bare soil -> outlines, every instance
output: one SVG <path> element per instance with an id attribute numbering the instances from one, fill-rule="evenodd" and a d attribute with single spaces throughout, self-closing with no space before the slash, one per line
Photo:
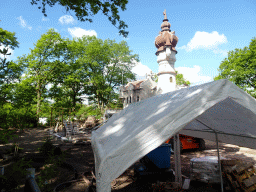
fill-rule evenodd
<path id="1" fill-rule="evenodd" d="M 80 145 L 76 144 L 64 143 L 59 140 L 53 140 L 54 145 L 59 146 L 63 150 L 67 150 L 70 155 L 67 159 L 67 161 L 75 166 L 81 173 L 86 172 L 93 170 L 94 166 L 94 157 L 92 149 L 90 144 L 86 145 Z M 9 148 L 12 144 L 18 142 L 20 147 L 24 148 L 24 154 L 33 154 L 38 151 L 38 148 L 42 145 L 49 134 L 49 128 L 43 129 L 28 129 L 23 132 L 19 133 L 19 138 L 16 138 L 7 145 L 0 144 L 0 152 L 5 150 Z M 133 165 L 124 173 L 122 175 L 112 182 L 112 191 L 118 192 L 129 191 L 134 191 L 132 192 L 141 191 L 151 191 L 143 183 L 134 182 L 133 174 Z M 197 158 L 207 156 L 217 156 L 216 143 L 211 141 L 206 140 L 206 148 L 204 151 L 190 150 L 184 150 L 181 155 L 182 174 L 187 177 L 190 177 L 190 160 L 195 157 Z M 240 159 L 247 162 L 256 162 L 256 150 L 251 149 L 223 143 L 219 143 L 220 155 L 222 157 L 234 159 Z M 200 184 L 201 186 L 191 180 L 191 187 L 189 191 L 220 191 L 220 188 L 209 184 Z M 61 190 L 64 191 L 72 191 L 77 192 L 84 191 L 88 186 L 84 181 L 80 181 L 72 184 L 69 188 Z M 73 172 L 68 170 L 62 169 L 61 171 L 65 172 L 66 170 L 65 178 L 58 179 L 51 184 L 56 186 L 62 182 L 70 180 L 73 176 Z M 174 171 L 174 157 L 172 153 L 171 160 L 171 167 Z M 87 140 L 89 136 L 85 134 L 84 136 L 80 136 L 80 140 Z M 22 189 L 18 191 L 24 191 Z M 36 172 L 37 177 L 38 172 Z"/>

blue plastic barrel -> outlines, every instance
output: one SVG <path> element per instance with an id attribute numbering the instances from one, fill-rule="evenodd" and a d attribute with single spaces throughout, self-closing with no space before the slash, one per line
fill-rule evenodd
<path id="1" fill-rule="evenodd" d="M 171 149 L 171 145 L 165 143 L 163 144 L 146 155 L 150 160 L 151 161 L 159 168 L 170 168 L 170 163 Z"/>

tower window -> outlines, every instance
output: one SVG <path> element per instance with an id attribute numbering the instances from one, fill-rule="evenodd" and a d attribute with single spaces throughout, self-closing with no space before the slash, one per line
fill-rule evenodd
<path id="1" fill-rule="evenodd" d="M 130 97 L 130 104 L 131 102 L 131 95 Z"/>
<path id="2" fill-rule="evenodd" d="M 173 82 L 173 78 L 171 76 L 170 78 L 170 82 Z"/>
<path id="3" fill-rule="evenodd" d="M 137 102 L 139 102 L 139 96 L 137 96 Z"/>
<path id="4" fill-rule="evenodd" d="M 128 103 L 128 96 L 127 98 L 127 105 Z"/>

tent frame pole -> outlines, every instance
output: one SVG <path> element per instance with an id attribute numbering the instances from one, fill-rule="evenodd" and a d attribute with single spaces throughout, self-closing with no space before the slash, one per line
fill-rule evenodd
<path id="1" fill-rule="evenodd" d="M 222 171 L 221 166 L 219 151 L 219 147 L 218 138 L 217 132 L 213 129 L 209 127 L 209 126 L 197 119 L 196 120 L 211 130 L 215 133 L 216 142 L 217 148 L 218 161 L 219 169 L 220 176 L 221 186 L 221 192 L 224 192 L 223 185 Z"/>
<path id="2" fill-rule="evenodd" d="M 222 171 L 221 166 L 220 158 L 219 151 L 218 136 L 218 135 L 214 130 L 215 134 L 217 147 L 218 160 L 219 168 L 220 175 L 221 185 L 221 191 L 224 192 L 223 185 Z"/>
<path id="3" fill-rule="evenodd" d="M 182 182 L 181 167 L 180 152 L 180 145 L 179 134 L 178 132 L 175 136 L 174 134 L 174 151 L 175 167 L 175 182 L 181 183 L 180 184 L 182 187 Z"/>

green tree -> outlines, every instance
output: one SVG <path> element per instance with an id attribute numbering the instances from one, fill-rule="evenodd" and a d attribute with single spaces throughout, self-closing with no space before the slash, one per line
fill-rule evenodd
<path id="1" fill-rule="evenodd" d="M 24 63 L 27 68 L 27 77 L 33 80 L 32 85 L 35 87 L 37 96 L 36 100 L 37 104 L 36 109 L 37 118 L 39 121 L 40 108 L 41 102 L 44 98 L 46 93 L 46 85 L 52 82 L 53 79 L 56 79 L 62 66 L 65 61 L 66 56 L 65 53 L 65 47 L 66 47 L 65 43 L 61 37 L 59 33 L 55 32 L 54 29 L 49 29 L 46 33 L 42 35 L 35 45 L 34 49 L 31 49 L 31 53 L 18 58 L 19 62 Z"/>
<path id="2" fill-rule="evenodd" d="M 122 11 L 126 10 L 126 6 L 128 2 L 128 0 L 104 0 L 106 1 L 98 0 L 31 0 L 32 5 L 36 4 L 37 5 L 39 1 L 41 3 L 38 8 L 41 9 L 42 7 L 42 13 L 47 17 L 45 5 L 49 5 L 51 7 L 55 5 L 57 3 L 65 7 L 67 12 L 70 10 L 75 12 L 77 19 L 81 21 L 87 21 L 92 22 L 92 19 L 88 16 L 92 16 L 95 15 L 101 10 L 104 15 L 107 16 L 109 21 L 116 27 L 116 23 L 119 22 L 119 26 L 117 27 L 119 30 L 119 34 L 124 35 L 122 36 L 127 37 L 128 33 L 128 32 L 124 30 L 128 27 L 125 23 L 124 21 L 120 20 L 120 18 L 118 8 L 121 8 Z"/>
<path id="3" fill-rule="evenodd" d="M 14 32 L 10 32 L 1 28 L 0 29 L 0 108 L 1 106 L 0 114 L 0 143 L 7 143 L 9 139 L 15 136 L 13 133 L 14 130 L 10 130 L 9 127 L 14 127 L 19 128 L 20 122 L 20 117 L 25 114 L 20 111 L 19 106 L 13 103 L 13 90 L 15 86 L 20 79 L 23 69 L 23 65 L 20 65 L 12 61 L 8 61 L 8 57 L 12 54 L 8 52 L 18 47 L 19 42 L 18 42 Z"/>
<path id="4" fill-rule="evenodd" d="M 22 66 L 18 65 L 12 61 L 8 61 L 6 58 L 12 54 L 8 52 L 10 49 L 14 49 L 18 47 L 19 42 L 18 42 L 14 32 L 13 33 L 8 31 L 1 28 L 0 29 L 0 105 L 3 105 L 6 101 L 10 99 L 10 95 L 9 93 L 11 89 L 12 83 L 20 77 L 22 70 Z"/>
<path id="5" fill-rule="evenodd" d="M 186 80 L 183 76 L 184 75 L 177 72 L 179 71 L 176 71 L 176 84 L 179 85 L 184 85 L 182 84 L 186 85 L 190 85 L 191 84 L 190 81 Z"/>
<path id="6" fill-rule="evenodd" d="M 101 109 L 115 98 L 115 93 L 120 85 L 128 83 L 131 80 L 135 80 L 135 74 L 131 72 L 135 60 L 139 62 L 137 53 L 133 55 L 126 42 L 124 41 L 117 43 L 113 40 L 108 39 L 104 41 L 93 36 L 94 37 L 84 37 L 83 42 L 84 40 L 85 48 L 84 62 L 88 67 L 89 80 L 88 90 L 88 94 L 92 96 L 91 98 L 95 100 L 95 101 Z"/>
<path id="7" fill-rule="evenodd" d="M 251 41 L 249 47 L 247 47 L 247 46 L 242 49 L 236 49 L 228 52 L 228 57 L 223 60 L 218 68 L 219 74 L 218 76 L 214 77 L 214 80 L 225 79 L 227 79 L 234 83 L 239 87 L 256 98 L 256 69 L 256 38 L 254 37 Z"/>
<path id="8" fill-rule="evenodd" d="M 63 66 L 61 70 L 60 74 L 54 82 L 53 86 L 50 90 L 50 96 L 55 98 L 55 100 L 60 104 L 58 107 L 67 107 L 76 108 L 76 102 L 81 102 L 80 96 L 87 93 L 85 84 L 86 86 L 89 80 L 88 73 L 88 67 L 84 63 L 83 58 L 85 53 L 84 50 L 84 46 L 83 41 L 79 40 L 72 40 L 66 39 L 66 43 L 67 47 L 66 49 L 67 53 L 66 61 Z"/>

